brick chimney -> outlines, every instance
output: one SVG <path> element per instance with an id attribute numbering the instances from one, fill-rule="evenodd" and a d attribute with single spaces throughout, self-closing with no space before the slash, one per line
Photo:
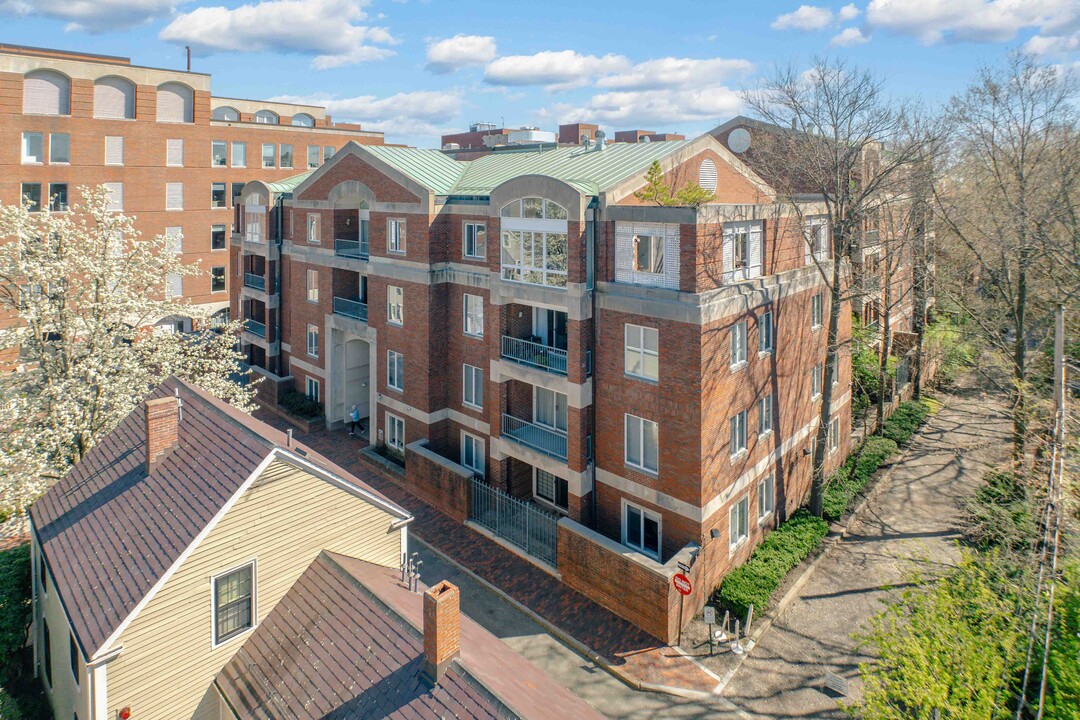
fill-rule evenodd
<path id="1" fill-rule="evenodd" d="M 441 681 L 452 661 L 460 656 L 460 592 L 456 586 L 444 580 L 426 591 L 423 598 L 424 669 L 431 681 L 437 683 Z"/>
<path id="2" fill-rule="evenodd" d="M 153 473 L 166 453 L 178 445 L 178 398 L 170 396 L 161 398 L 146 400 L 145 405 L 146 437 L 146 465 L 148 474 Z"/>

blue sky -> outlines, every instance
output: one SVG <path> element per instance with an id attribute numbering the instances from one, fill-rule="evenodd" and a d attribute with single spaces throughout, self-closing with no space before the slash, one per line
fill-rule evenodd
<path id="1" fill-rule="evenodd" d="M 183 69 L 185 44 L 194 47 L 193 69 L 213 74 L 212 92 L 224 96 L 310 101 L 326 105 L 335 119 L 356 121 L 386 133 L 388 141 L 435 147 L 441 133 L 463 130 L 474 120 L 554 129 L 559 122 L 594 121 L 609 130 L 638 128 L 698 134 L 741 111 L 740 91 L 752 86 L 778 62 L 808 66 L 815 55 L 839 56 L 880 73 L 895 96 L 939 103 L 964 87 L 980 64 L 1000 62 L 1009 48 L 1025 48 L 1052 64 L 1080 68 L 1080 0 L 858 0 L 852 3 L 704 0 L 598 3 L 562 0 L 526 4 L 479 0 L 57 0 L 0 0 L 1 42 L 129 56 L 135 64 Z"/>

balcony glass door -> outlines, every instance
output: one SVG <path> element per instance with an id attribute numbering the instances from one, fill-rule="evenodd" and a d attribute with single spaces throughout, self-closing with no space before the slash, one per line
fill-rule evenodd
<path id="1" fill-rule="evenodd" d="M 542 345 L 567 350 L 567 313 L 548 309 L 533 308 L 533 333 L 535 337 L 539 337 Z"/>
<path id="2" fill-rule="evenodd" d="M 567 432 L 567 395 L 536 386 L 534 390 L 534 400 L 533 405 L 534 415 L 533 422 L 537 424 L 564 432 Z"/>

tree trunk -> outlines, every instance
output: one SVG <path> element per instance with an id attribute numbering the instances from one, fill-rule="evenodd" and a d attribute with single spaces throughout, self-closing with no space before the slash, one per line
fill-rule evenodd
<path id="1" fill-rule="evenodd" d="M 916 223 L 913 239 L 914 244 L 913 261 L 913 329 L 916 336 L 913 375 L 913 398 L 917 403 L 922 397 L 924 354 L 924 340 L 926 325 L 928 290 L 926 285 L 928 276 L 927 259 L 929 252 L 927 245 L 925 214 L 920 213 L 920 222 Z"/>
<path id="2" fill-rule="evenodd" d="M 1019 465 L 1024 459 L 1027 427 L 1026 416 L 1026 314 L 1028 250 L 1025 243 L 1021 248 L 1017 282 L 1017 290 L 1015 310 L 1016 328 L 1013 350 L 1013 386 L 1012 390 L 1013 412 L 1013 462 Z"/>
<path id="3" fill-rule="evenodd" d="M 836 251 L 838 243 L 834 242 L 832 263 L 831 280 L 829 291 L 830 300 L 825 368 L 822 391 L 821 410 L 813 457 L 813 469 L 810 499 L 810 512 L 817 517 L 823 517 L 823 494 L 825 482 L 825 462 L 828 452 L 828 431 L 832 413 L 833 381 L 837 376 L 838 364 L 837 341 L 839 333 L 839 323 L 842 300 L 841 276 L 842 254 Z"/>
<path id="4" fill-rule="evenodd" d="M 892 265 L 887 260 L 886 264 L 887 276 L 884 281 L 883 316 L 881 322 L 881 340 L 879 358 L 879 391 L 877 401 L 877 434 L 882 431 L 885 419 L 886 391 L 889 379 L 888 374 L 888 362 L 891 349 L 891 319 L 890 321 L 892 299 L 891 294 L 891 278 L 889 271 Z"/>

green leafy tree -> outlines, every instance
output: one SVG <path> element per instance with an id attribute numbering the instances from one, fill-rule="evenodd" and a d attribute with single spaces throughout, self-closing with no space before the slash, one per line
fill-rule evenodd
<path id="1" fill-rule="evenodd" d="M 679 206 L 696 208 L 715 200 L 715 194 L 703 188 L 696 183 L 690 182 L 677 191 L 673 191 L 672 187 L 664 178 L 664 174 L 659 162 L 654 160 L 646 172 L 645 177 L 646 185 L 639 191 L 634 193 L 635 197 L 641 201 L 655 204 L 659 206 Z"/>

